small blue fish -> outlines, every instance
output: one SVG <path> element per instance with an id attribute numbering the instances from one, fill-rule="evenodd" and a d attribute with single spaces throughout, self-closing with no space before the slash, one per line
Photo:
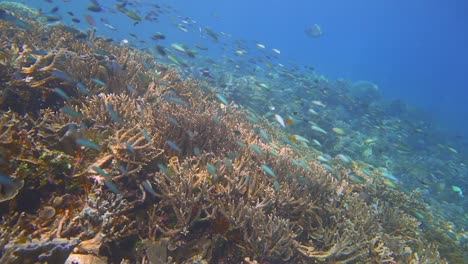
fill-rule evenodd
<path id="1" fill-rule="evenodd" d="M 397 183 L 401 182 L 400 181 L 398 178 L 391 173 L 385 170 L 383 172 L 382 170 L 382 175 L 387 178 Z"/>
<path id="2" fill-rule="evenodd" d="M 169 96 L 165 95 L 164 94 L 163 99 L 169 102 L 177 103 L 178 104 L 186 106 L 185 105 L 187 104 L 184 100 L 179 97 L 175 96 Z"/>
<path id="3" fill-rule="evenodd" d="M 67 101 L 71 99 L 69 95 L 63 90 L 60 88 L 54 88 L 55 93 L 56 93 L 65 100 L 67 100 Z"/>
<path id="4" fill-rule="evenodd" d="M 135 94 L 137 93 L 137 90 L 133 87 L 129 85 L 127 85 L 127 90 L 132 93 Z"/>
<path id="5" fill-rule="evenodd" d="M 78 131 L 77 126 L 76 124 L 70 124 L 66 127 L 68 127 L 68 131 L 72 133 L 73 135 L 77 135 Z"/>
<path id="6" fill-rule="evenodd" d="M 169 147 L 176 151 L 181 152 L 181 150 L 177 144 L 170 140 L 168 140 L 167 143 Z"/>
<path id="7" fill-rule="evenodd" d="M 84 94 L 91 97 L 92 95 L 82 83 L 78 82 L 77 84 L 76 82 L 76 87 Z"/>
<path id="8" fill-rule="evenodd" d="M 351 161 L 351 159 L 347 156 L 343 154 L 338 154 L 336 157 L 344 163 L 350 163 Z"/>
<path id="9" fill-rule="evenodd" d="M 218 99 L 219 100 L 225 105 L 229 105 L 229 103 L 226 98 L 221 95 L 222 94 L 217 93 L 216 96 Z"/>
<path id="10" fill-rule="evenodd" d="M 114 109 L 114 108 L 111 104 L 107 104 L 107 109 L 113 121 L 117 122 L 118 123 L 122 123 L 122 119 L 121 118 Z"/>
<path id="11" fill-rule="evenodd" d="M 273 177 L 276 177 L 276 175 L 272 169 L 268 166 L 266 165 L 262 165 L 261 167 L 263 171 L 267 173 L 269 175 Z"/>
<path id="12" fill-rule="evenodd" d="M 269 149 L 268 151 L 271 155 L 275 157 L 279 157 L 279 153 L 278 153 L 274 150 L 273 149 Z"/>
<path id="13" fill-rule="evenodd" d="M 216 175 L 216 167 L 213 165 L 209 163 L 207 165 L 207 169 L 210 175 Z"/>
<path id="14" fill-rule="evenodd" d="M 106 179 L 104 182 L 107 187 L 114 193 L 116 194 L 120 194 L 121 193 L 116 184 L 115 184 L 109 180 Z"/>
<path id="15" fill-rule="evenodd" d="M 156 192 L 153 189 L 151 185 L 148 180 L 146 180 L 142 182 L 142 185 L 144 189 L 152 195 L 155 196 L 157 196 Z"/>
<path id="16" fill-rule="evenodd" d="M 327 170 L 331 172 L 335 171 L 334 170 L 333 167 L 329 166 L 331 165 L 325 164 L 321 164 L 322 167 Z"/>
<path id="17" fill-rule="evenodd" d="M 125 144 L 127 148 L 132 154 L 136 154 L 135 148 L 129 143 L 127 142 L 125 142 Z"/>
<path id="18" fill-rule="evenodd" d="M 89 140 L 82 138 L 80 138 L 76 140 L 76 143 L 79 145 L 84 146 L 89 148 L 94 149 L 99 151 L 100 150 L 100 146 L 97 144 Z"/>
<path id="19" fill-rule="evenodd" d="M 230 159 L 226 157 L 225 160 L 226 167 L 232 170 L 234 168 L 232 163 Z"/>
<path id="20" fill-rule="evenodd" d="M 298 167 L 301 167 L 301 164 L 295 159 L 291 159 L 292 163 Z"/>
<path id="21" fill-rule="evenodd" d="M 189 130 L 188 129 L 187 133 L 192 140 L 195 136 L 195 133 L 193 131 Z"/>
<path id="22" fill-rule="evenodd" d="M 248 120 L 254 124 L 258 124 L 260 121 L 255 116 L 249 115 L 248 117 L 247 115 L 247 120 Z"/>
<path id="23" fill-rule="evenodd" d="M 53 25 L 57 24 L 53 22 L 57 22 L 60 21 L 63 17 L 61 15 L 55 14 L 45 14 L 44 17 L 45 18 L 47 22 L 51 22 L 52 23 L 47 23 L 47 25 L 51 24 Z"/>
<path id="24" fill-rule="evenodd" d="M 170 174 L 170 172 L 168 168 L 166 168 L 168 167 L 162 164 L 159 164 L 157 165 L 161 172 L 162 171 L 165 175 L 169 176 Z"/>
<path id="25" fill-rule="evenodd" d="M 363 168 L 361 171 L 368 176 L 372 176 L 372 172 L 367 168 Z"/>
<path id="26" fill-rule="evenodd" d="M 97 166 L 93 166 L 92 169 L 101 175 L 105 177 L 108 177 L 109 175 L 105 170 Z"/>
<path id="27" fill-rule="evenodd" d="M 151 138 L 148 132 L 144 129 L 143 132 L 142 132 L 146 140 L 149 142 L 151 141 Z"/>
<path id="28" fill-rule="evenodd" d="M 263 154 L 262 153 L 262 151 L 258 145 L 254 144 L 252 144 L 251 147 L 251 149 L 259 155 Z"/>
<path id="29" fill-rule="evenodd" d="M 105 82 L 101 80 L 96 78 L 92 78 L 91 80 L 96 84 L 100 86 L 105 86 L 106 84 Z"/>
<path id="30" fill-rule="evenodd" d="M 166 87 L 169 87 L 171 85 L 169 83 L 164 81 L 161 81 L 158 83 Z"/>
<path id="31" fill-rule="evenodd" d="M 249 174 L 248 176 L 247 174 L 246 179 L 245 181 L 247 185 L 250 183 L 251 176 Z"/>
<path id="32" fill-rule="evenodd" d="M 280 190 L 280 185 L 278 181 L 276 179 L 274 182 L 274 190 L 277 192 L 281 191 Z"/>
<path id="33" fill-rule="evenodd" d="M 66 114 L 71 116 L 72 117 L 82 117 L 82 114 L 81 113 L 76 111 L 69 107 L 65 106 L 61 109 L 62 111 L 62 112 Z"/>
<path id="34" fill-rule="evenodd" d="M 312 171 L 312 169 L 307 163 L 304 159 L 301 159 L 301 163 L 302 167 L 306 169 L 307 170 Z"/>
<path id="35" fill-rule="evenodd" d="M 260 136 L 268 143 L 272 142 L 271 141 L 269 136 L 266 132 L 266 131 L 262 129 L 262 130 L 259 131 Z"/>
<path id="36" fill-rule="evenodd" d="M 237 143 L 236 144 L 241 147 L 243 148 L 246 147 L 246 144 L 239 140 L 235 142 Z"/>
<path id="37" fill-rule="evenodd" d="M 198 147 L 194 147 L 194 154 L 198 157 L 202 156 L 201 155 L 201 151 Z"/>
<path id="38" fill-rule="evenodd" d="M 69 82 L 73 80 L 71 76 L 67 73 L 57 70 L 53 69 L 55 70 L 51 70 L 50 73 L 56 77 L 65 81 L 68 81 Z"/>
<path id="39" fill-rule="evenodd" d="M 129 175 L 127 170 L 126 169 L 123 165 L 119 165 L 119 169 L 123 175 L 128 176 Z"/>

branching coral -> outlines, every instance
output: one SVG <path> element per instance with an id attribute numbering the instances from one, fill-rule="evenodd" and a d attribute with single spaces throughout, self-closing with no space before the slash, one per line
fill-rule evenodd
<path id="1" fill-rule="evenodd" d="M 228 205 L 227 211 L 223 213 L 228 215 L 231 225 L 231 236 L 238 231 L 241 239 L 237 242 L 237 246 L 242 249 L 243 254 L 262 261 L 288 261 L 293 257 L 294 253 L 293 247 L 295 234 L 291 225 L 287 219 L 284 219 L 273 214 L 265 214 L 261 206 L 250 206 L 241 200 L 237 202 L 232 201 Z"/>
<path id="2" fill-rule="evenodd" d="M 263 119 L 224 101 L 208 84 L 191 79 L 184 79 L 173 69 L 162 69 L 148 54 L 108 42 L 92 33 L 77 32 L 64 26 L 49 29 L 35 24 L 27 35 L 23 30 L 4 30 L 7 26 L 0 20 L 0 42 L 9 42 L 0 53 L 1 81 L 9 84 L 2 91 L 0 126 L 0 144 L 3 172 L 25 184 L 16 197 L 8 201 L 10 206 L 1 212 L 5 217 L 0 230 L 11 239 L 0 239 L 0 248 L 5 259 L 22 248 L 13 245 L 22 241 L 39 244 L 37 257 L 48 252 L 57 245 L 73 258 L 86 258 L 114 262 L 129 261 L 146 263 L 150 260 L 183 263 L 242 263 L 322 262 L 333 263 L 390 263 L 438 260 L 440 246 L 435 237 L 431 246 L 427 246 L 417 213 L 423 213 L 432 219 L 420 197 L 416 193 L 411 196 L 389 188 L 378 179 L 358 183 L 350 182 L 351 171 L 344 165 L 330 173 L 314 160 L 318 153 L 306 144 L 284 139 L 288 136 Z M 34 206 L 27 207 L 19 203 L 31 190 L 39 192 Z M 36 38 L 28 34 L 36 34 L 48 39 Z M 159 258 L 151 250 L 161 252 Z M 25 213 L 16 213 L 18 207 Z"/>
<path id="3" fill-rule="evenodd" d="M 105 238 L 103 242 L 106 240 L 110 241 L 116 239 L 123 238 L 130 235 L 135 232 L 136 222 L 127 217 L 128 213 L 133 209 L 134 205 L 130 204 L 121 196 L 110 193 L 105 193 L 105 194 L 98 196 L 89 195 L 85 205 L 80 214 L 79 218 L 80 226 L 82 227 L 83 237 L 89 237 L 89 235 L 96 236 L 96 234 L 102 234 Z"/>
<path id="4" fill-rule="evenodd" d="M 340 263 L 345 263 L 353 261 L 357 259 L 364 259 L 368 254 L 368 250 L 372 245 L 372 241 L 376 241 L 380 233 L 378 222 L 373 214 L 365 211 L 367 207 L 359 199 L 356 195 L 340 202 L 338 207 L 334 208 L 335 212 L 327 212 L 327 214 L 333 213 L 323 221 L 323 231 L 320 236 L 312 238 L 311 245 L 295 243 L 298 251 L 310 258 L 323 261 L 332 261 Z"/>
<path id="5" fill-rule="evenodd" d="M 209 209 L 214 210 L 206 200 L 211 187 L 207 184 L 208 176 L 206 172 L 199 171 L 198 166 L 193 165 L 187 168 L 181 168 L 177 162 L 170 169 L 172 170 L 167 173 L 161 172 L 156 175 L 156 184 L 160 192 L 161 199 L 154 210 L 163 212 L 166 207 L 167 212 L 175 216 L 175 223 L 171 223 L 172 228 L 169 228 L 168 223 L 160 222 L 153 223 L 158 227 L 158 231 L 169 236 L 179 234 L 187 235 L 190 229 L 196 221 L 203 221 L 210 215 Z"/>

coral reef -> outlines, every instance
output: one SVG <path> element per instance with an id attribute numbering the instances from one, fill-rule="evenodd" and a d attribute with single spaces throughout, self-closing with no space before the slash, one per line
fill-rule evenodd
<path id="1" fill-rule="evenodd" d="M 19 18 L 33 20 L 38 19 L 38 18 L 40 14 L 39 10 L 30 7 L 20 3 L 7 1 L 3 1 L 1 2 L 0 3 L 0 9 L 5 10 L 7 10 L 12 13 Z"/>
<path id="2" fill-rule="evenodd" d="M 0 210 L 1 216 L 0 263 L 15 263 L 92 261 L 105 263 L 248 263 L 444 263 L 447 256 L 440 256 L 442 229 L 430 230 L 420 227 L 427 219 L 418 219 L 414 212 L 422 212 L 430 219 L 430 214 L 421 199 L 390 188 L 379 178 L 361 183 L 353 183 L 350 179 L 351 171 L 345 166 L 330 173 L 314 159 L 317 152 L 298 142 L 287 144 L 282 140 L 284 133 L 260 117 L 257 122 L 248 122 L 255 115 L 237 105 L 218 102 L 217 92 L 207 84 L 193 79 L 185 79 L 174 69 L 163 69 L 148 54 L 111 43 L 88 32 L 78 32 L 65 26 L 47 27 L 32 22 L 30 29 L 10 29 L 8 21 L 0 21 L 0 42 L 9 43 L 2 46 L 0 66 L 1 95 L 0 142 L 2 173 L 23 184 L 7 199 L 2 200 Z M 450 258 L 459 260 L 461 253 L 455 252 Z"/>

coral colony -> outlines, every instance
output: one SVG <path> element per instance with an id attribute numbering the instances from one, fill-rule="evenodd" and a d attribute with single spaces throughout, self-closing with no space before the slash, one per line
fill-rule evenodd
<path id="1" fill-rule="evenodd" d="M 406 193 L 392 187 L 387 177 L 370 178 L 364 173 L 366 166 L 345 156 L 339 157 L 334 166 L 319 164 L 317 151 L 306 146 L 313 143 L 297 134 L 286 144 L 281 138 L 288 137 L 280 127 L 255 114 L 232 103 L 207 83 L 182 76 L 172 67 L 162 67 L 152 56 L 96 36 L 92 31 L 81 32 L 63 25 L 47 27 L 17 12 L 16 16 L 22 18 L 20 27 L 14 19 L 0 19 L 0 75 L 1 89 L 0 116 L 1 186 L 0 263 L 357 263 L 447 263 L 447 259 L 460 260 L 462 253 L 440 224 L 424 227 L 433 218 L 417 192 Z M 283 126 L 289 121 L 277 115 L 276 120 Z"/>

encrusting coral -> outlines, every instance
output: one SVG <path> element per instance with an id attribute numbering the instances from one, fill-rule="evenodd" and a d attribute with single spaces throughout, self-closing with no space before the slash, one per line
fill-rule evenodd
<path id="1" fill-rule="evenodd" d="M 429 241 L 418 219 L 411 215 L 413 202 L 407 194 L 393 190 L 378 181 L 355 184 L 349 181 L 346 170 L 330 173 L 312 159 L 315 154 L 304 146 L 287 145 L 279 140 L 282 133 L 263 120 L 256 124 L 246 121 L 252 114 L 233 104 L 227 105 L 218 103 L 216 91 L 196 80 L 182 78 L 175 69 L 159 67 L 149 55 L 112 43 L 88 33 L 77 32 L 64 26 L 46 27 L 31 22 L 29 29 L 11 29 L 8 21 L 0 21 L 0 42 L 10 44 L 2 46 L 0 79 L 4 85 L 1 90 L 0 147 L 2 154 L 2 172 L 12 179 L 25 182 L 17 195 L 1 204 L 0 263 L 32 263 L 32 254 L 37 261 L 64 261 L 70 254 L 69 263 L 74 259 L 94 258 L 98 261 L 144 263 L 401 263 L 445 262 L 438 252 L 440 246 L 435 238 Z M 24 252 L 35 244 L 33 253 Z"/>

